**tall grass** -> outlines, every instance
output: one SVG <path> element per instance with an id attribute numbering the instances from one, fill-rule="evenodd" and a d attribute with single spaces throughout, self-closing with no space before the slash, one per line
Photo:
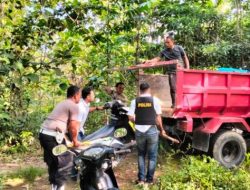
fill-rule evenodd
<path id="1" fill-rule="evenodd" d="M 44 168 L 40 168 L 31 166 L 29 167 L 17 170 L 16 172 L 11 173 L 7 174 L 7 177 L 10 178 L 21 178 L 25 180 L 25 181 L 29 183 L 33 183 L 36 179 L 36 178 L 40 177 L 47 172 L 46 171 Z"/>
<path id="2" fill-rule="evenodd" d="M 249 168 L 250 164 L 250 153 L 245 157 L 247 158 L 242 166 L 230 170 L 223 167 L 215 160 L 209 157 L 203 156 L 191 156 L 183 158 L 181 160 L 178 167 L 171 166 L 171 162 L 166 162 L 161 176 L 157 184 L 150 188 L 152 190 L 226 190 L 250 190 L 250 172 Z"/>

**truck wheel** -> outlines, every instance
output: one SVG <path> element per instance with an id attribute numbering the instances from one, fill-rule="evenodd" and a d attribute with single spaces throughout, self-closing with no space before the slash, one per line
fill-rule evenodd
<path id="1" fill-rule="evenodd" d="M 239 165 L 244 161 L 246 152 L 246 143 L 243 137 L 239 134 L 235 132 L 231 131 L 223 131 L 214 136 L 214 144 L 212 148 L 213 152 L 213 157 L 218 161 L 224 166 L 228 168 L 231 168 Z"/>

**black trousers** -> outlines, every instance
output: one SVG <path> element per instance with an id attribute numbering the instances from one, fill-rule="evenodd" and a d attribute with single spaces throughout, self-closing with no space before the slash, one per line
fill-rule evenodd
<path id="1" fill-rule="evenodd" d="M 170 72 L 172 73 L 168 73 L 169 77 L 170 94 L 171 95 L 172 105 L 171 107 L 175 107 L 176 102 L 175 98 L 176 90 L 176 72 Z"/>
<path id="2" fill-rule="evenodd" d="M 73 164 L 73 156 L 70 152 L 66 152 L 61 155 L 57 156 L 53 156 L 52 149 L 59 144 L 57 142 L 55 138 L 55 137 L 47 135 L 40 133 L 39 136 L 40 143 L 44 150 L 44 160 L 46 163 L 48 167 L 49 178 L 49 182 L 58 186 L 62 186 L 70 175 Z M 62 142 L 65 143 L 65 142 L 66 141 Z"/>

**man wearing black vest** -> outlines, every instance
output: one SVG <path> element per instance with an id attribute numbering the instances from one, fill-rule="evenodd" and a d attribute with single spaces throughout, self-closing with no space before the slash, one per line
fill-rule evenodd
<path id="1" fill-rule="evenodd" d="M 136 138 L 138 153 L 138 184 L 142 184 L 147 183 L 152 184 L 157 160 L 158 147 L 159 131 L 157 130 L 157 126 L 160 131 L 161 135 L 166 135 L 162 125 L 161 114 L 161 107 L 159 101 L 156 97 L 152 97 L 150 91 L 150 87 L 148 83 L 141 83 L 140 86 L 140 96 L 131 102 L 130 110 L 129 110 L 128 114 L 131 121 L 135 122 L 136 134 Z M 145 171 L 145 159 L 147 154 L 148 156 L 148 163 L 147 174 Z"/>

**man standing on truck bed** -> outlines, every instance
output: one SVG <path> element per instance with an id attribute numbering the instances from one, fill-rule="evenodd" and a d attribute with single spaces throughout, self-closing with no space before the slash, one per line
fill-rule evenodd
<path id="1" fill-rule="evenodd" d="M 190 67 L 188 58 L 184 50 L 181 46 L 177 45 L 175 45 L 174 36 L 174 32 L 172 31 L 170 32 L 168 32 L 166 36 L 164 38 L 165 45 L 165 49 L 162 51 L 161 52 L 159 57 L 156 57 L 150 60 L 148 60 L 144 62 L 145 64 L 150 63 L 156 62 L 164 60 L 164 61 L 177 60 L 178 60 L 178 64 L 167 65 L 164 69 L 164 74 L 168 74 L 169 76 L 169 81 L 170 91 L 172 102 L 172 106 L 170 107 L 174 108 L 175 107 L 175 103 L 176 83 L 176 67 L 179 68 L 184 68 L 189 69 Z"/>

